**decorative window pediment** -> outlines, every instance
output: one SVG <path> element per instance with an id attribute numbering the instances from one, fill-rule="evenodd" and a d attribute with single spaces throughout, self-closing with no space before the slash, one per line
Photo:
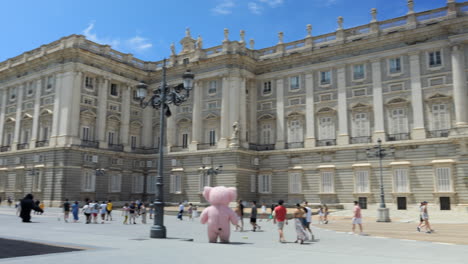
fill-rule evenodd
<path id="1" fill-rule="evenodd" d="M 215 115 L 210 113 L 209 115 L 208 113 L 207 117 L 206 115 L 204 119 L 207 120 L 215 120 L 220 118 L 219 116 Z"/>
<path id="2" fill-rule="evenodd" d="M 385 104 L 389 107 L 394 107 L 405 106 L 409 104 L 409 101 L 408 101 L 403 98 L 395 98 L 390 100 Z"/>
<path id="3" fill-rule="evenodd" d="M 275 119 L 275 117 L 271 115 L 267 114 L 261 116 L 257 119 L 260 121 L 271 120 Z"/>
<path id="4" fill-rule="evenodd" d="M 370 111 L 372 107 L 373 106 L 369 105 L 362 103 L 358 103 L 351 107 L 351 109 L 354 113 L 355 112 Z"/>
<path id="5" fill-rule="evenodd" d="M 428 97 L 426 101 L 431 103 L 435 102 L 444 101 L 442 102 L 450 101 L 451 97 L 448 96 L 443 94 L 437 93 Z"/>
<path id="6" fill-rule="evenodd" d="M 52 115 L 53 111 L 52 113 L 52 110 L 48 109 L 43 109 L 40 114 L 41 116 L 44 115 Z"/>
<path id="7" fill-rule="evenodd" d="M 336 110 L 330 107 L 324 107 L 320 109 L 317 112 L 317 114 L 333 114 L 333 116 L 336 112 Z"/>

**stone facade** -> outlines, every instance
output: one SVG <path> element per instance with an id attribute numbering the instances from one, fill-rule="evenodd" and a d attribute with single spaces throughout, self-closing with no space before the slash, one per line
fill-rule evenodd
<path id="1" fill-rule="evenodd" d="M 371 10 L 372 19 L 369 24 L 349 29 L 343 29 L 344 18 L 338 18 L 338 31 L 320 36 L 312 36 L 312 26 L 307 25 L 305 39 L 284 43 L 284 34 L 279 32 L 277 46 L 254 50 L 254 41 L 247 47 L 242 30 L 239 41 L 230 40 L 226 28 L 222 45 L 204 49 L 201 36 L 193 40 L 189 28 L 180 43 L 183 48 L 178 54 L 172 44 L 167 72 L 170 85 L 180 83 L 182 74 L 189 68 L 196 74 L 195 87 L 189 101 L 178 107 L 172 107 L 172 116 L 167 119 L 165 190 L 166 200 L 170 202 L 185 201 L 204 203 L 200 191 L 204 185 L 237 186 L 240 198 L 270 203 L 281 198 L 292 204 L 306 199 L 311 203 L 351 204 L 355 199 L 373 206 L 379 202 L 380 169 L 378 160 L 366 153 L 380 138 L 389 155 L 382 161 L 386 199 L 392 208 L 411 206 L 422 200 L 457 208 L 468 204 L 468 114 L 467 81 L 468 49 L 468 3 L 447 2 L 445 7 L 419 13 L 413 12 L 413 1 L 408 1 L 408 15 L 385 21 L 377 21 L 377 10 Z M 50 204 L 58 204 L 63 198 L 76 199 L 92 198 L 125 201 L 136 199 L 151 200 L 154 194 L 159 134 L 159 113 L 151 108 L 142 109 L 135 95 L 137 82 L 144 81 L 154 88 L 160 84 L 162 62 L 146 62 L 90 41 L 79 35 L 72 35 L 0 63 L 0 195 L 19 198 L 29 191 Z M 223 170 L 216 175 L 207 175 L 207 169 L 223 164 Z"/>

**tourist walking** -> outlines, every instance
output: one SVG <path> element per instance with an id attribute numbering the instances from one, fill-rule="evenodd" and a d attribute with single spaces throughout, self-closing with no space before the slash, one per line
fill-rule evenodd
<path id="1" fill-rule="evenodd" d="M 112 215 L 113 205 L 111 200 L 108 200 L 106 210 L 106 221 L 112 221 Z"/>
<path id="2" fill-rule="evenodd" d="M 281 243 L 285 243 L 286 241 L 284 237 L 284 234 L 283 229 L 285 224 L 287 225 L 288 223 L 286 217 L 287 211 L 285 207 L 283 205 L 284 201 L 279 199 L 278 203 L 278 207 L 277 205 L 274 209 L 274 224 L 276 224 L 278 228 L 279 236 L 279 240 Z"/>
<path id="3" fill-rule="evenodd" d="M 295 243 L 298 243 L 303 244 L 305 240 L 309 240 L 306 232 L 304 228 L 304 224 L 305 214 L 304 210 L 299 203 L 297 205 L 296 203 L 296 208 L 293 213 L 294 222 L 297 236 Z"/>
<path id="4" fill-rule="evenodd" d="M 243 231 L 244 224 L 243 220 L 244 216 L 244 209 L 245 207 L 242 200 L 240 200 L 238 201 L 240 213 L 240 222 L 241 230 Z"/>
<path id="5" fill-rule="evenodd" d="M 100 205 L 100 212 L 101 220 L 101 224 L 105 224 L 104 223 L 106 217 L 107 211 L 107 203 L 105 201 L 101 201 L 103 202 Z"/>
<path id="6" fill-rule="evenodd" d="M 352 230 L 351 234 L 354 234 L 355 232 L 355 226 L 358 225 L 359 225 L 360 232 L 361 236 L 363 234 L 362 221 L 361 209 L 359 205 L 358 201 L 354 201 L 354 205 L 352 223 Z"/>
<path id="7" fill-rule="evenodd" d="M 122 214 L 124 217 L 124 219 L 123 224 L 127 224 L 128 223 L 129 213 L 129 207 L 128 203 L 125 203 L 122 209 Z"/>
<path id="8" fill-rule="evenodd" d="M 323 224 L 324 220 L 324 210 L 322 206 L 323 205 L 319 205 L 317 213 L 319 216 L 319 224 Z"/>
<path id="9" fill-rule="evenodd" d="M 252 231 L 255 232 L 257 228 L 260 229 L 262 228 L 256 223 L 257 221 L 257 208 L 256 201 L 252 201 L 251 213 L 250 222 L 252 226 Z"/>
<path id="10" fill-rule="evenodd" d="M 182 202 L 179 203 L 178 212 L 177 219 L 181 220 L 181 221 L 183 220 L 184 206 Z"/>
<path id="11" fill-rule="evenodd" d="M 131 225 L 133 220 L 133 224 L 136 224 L 136 214 L 137 206 L 135 202 L 134 202 L 130 203 L 130 204 L 128 208 L 129 216 L 129 221 Z"/>
<path id="12" fill-rule="evenodd" d="M 193 207 L 192 203 L 189 203 L 189 207 L 187 211 L 189 218 L 190 221 L 194 219 L 192 217 L 194 216 L 192 215 L 193 213 Z"/>
<path id="13" fill-rule="evenodd" d="M 262 219 L 266 219 L 267 217 L 267 208 L 265 203 L 262 203 L 261 210 L 261 217 L 260 221 L 262 221 Z"/>
<path id="14" fill-rule="evenodd" d="M 31 210 L 33 210 L 38 212 L 42 212 L 42 209 L 40 208 L 34 203 L 32 194 L 28 194 L 21 200 L 19 208 L 20 207 L 21 208 L 20 217 L 22 218 L 22 222 L 29 223 L 31 218 L 31 214 L 30 216 Z"/>
<path id="15" fill-rule="evenodd" d="M 63 204 L 64 220 L 64 222 L 68 223 L 69 216 L 70 210 L 71 205 L 70 204 L 68 200 L 69 199 L 65 199 L 65 202 Z"/>
<path id="16" fill-rule="evenodd" d="M 89 201 L 86 201 L 86 203 L 83 208 L 82 210 L 85 215 L 86 219 L 86 224 L 90 224 L 91 223 L 92 213 L 92 209 Z"/>
<path id="17" fill-rule="evenodd" d="M 236 210 L 234 210 L 236 214 L 238 219 L 235 231 L 238 231 L 243 232 L 243 224 L 241 227 L 242 222 L 241 221 L 241 208 L 240 204 L 238 204 L 235 209 Z"/>
<path id="18" fill-rule="evenodd" d="M 146 206 L 142 203 L 140 207 L 140 210 L 139 210 L 141 218 L 142 224 L 146 224 L 147 223 L 147 219 L 146 214 L 147 214 L 146 210 L 147 212 Z"/>
<path id="19" fill-rule="evenodd" d="M 79 220 L 79 205 L 78 201 L 75 201 L 73 205 L 71 206 L 72 216 L 73 214 L 73 219 L 75 223 Z"/>
<path id="20" fill-rule="evenodd" d="M 10 208 L 12 206 L 12 202 L 13 202 L 11 197 L 9 196 L 7 199 L 7 203 Z"/>
<path id="21" fill-rule="evenodd" d="M 308 202 L 306 201 L 304 201 L 304 208 L 306 212 L 305 215 L 305 229 L 310 233 L 310 237 L 311 239 L 313 238 L 313 234 L 311 229 L 310 226 L 310 225 L 312 221 L 312 211 L 310 207 L 308 207 Z"/>
<path id="22" fill-rule="evenodd" d="M 432 233 L 435 230 L 432 230 L 429 222 L 428 207 L 427 209 L 428 202 L 426 201 L 424 201 L 421 206 L 420 209 L 420 218 L 423 220 L 425 229 L 428 234 Z M 420 227 L 418 225 L 418 231 L 420 231 Z"/>
<path id="23" fill-rule="evenodd" d="M 273 219 L 274 210 L 276 206 L 275 204 L 272 204 L 270 208 L 271 211 L 269 217 L 268 215 L 268 219 L 267 222 L 268 222 Z"/>
<path id="24" fill-rule="evenodd" d="M 192 212 L 192 216 L 193 218 L 197 218 L 198 216 L 198 210 L 196 205 L 194 205 L 193 208 Z"/>
<path id="25" fill-rule="evenodd" d="M 323 222 L 324 224 L 328 224 L 328 220 L 329 210 L 327 205 L 325 203 L 323 206 Z"/>

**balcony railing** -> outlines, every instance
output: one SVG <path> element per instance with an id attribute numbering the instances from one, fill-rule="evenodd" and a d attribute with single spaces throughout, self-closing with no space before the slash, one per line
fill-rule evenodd
<path id="1" fill-rule="evenodd" d="M 171 146 L 171 152 L 177 152 L 188 151 L 188 146 Z"/>
<path id="2" fill-rule="evenodd" d="M 410 138 L 410 134 L 408 133 L 398 133 L 396 134 L 388 134 L 387 137 L 387 141 L 392 141 L 409 140 Z"/>
<path id="3" fill-rule="evenodd" d="M 43 141 L 38 141 L 37 140 L 36 145 L 37 149 L 39 147 L 44 147 L 49 146 L 49 141 L 47 140 L 41 140 Z"/>
<path id="4" fill-rule="evenodd" d="M 323 140 L 318 140 L 317 139 L 316 144 L 318 147 L 323 146 L 332 146 L 336 145 L 336 139 L 325 139 Z"/>
<path id="5" fill-rule="evenodd" d="M 289 142 L 291 143 L 286 143 L 286 148 L 289 149 L 300 148 L 304 148 L 304 142 Z"/>
<path id="6" fill-rule="evenodd" d="M 80 146 L 84 147 L 93 148 L 99 148 L 99 143 L 98 141 L 86 140 L 82 140 Z"/>
<path id="7" fill-rule="evenodd" d="M 29 147 L 29 143 L 19 143 L 21 144 L 17 144 L 17 150 L 19 150 L 28 149 Z"/>
<path id="8" fill-rule="evenodd" d="M 263 151 L 274 150 L 275 148 L 275 144 L 251 144 L 253 143 L 249 144 L 249 148 L 250 150 Z"/>
<path id="9" fill-rule="evenodd" d="M 0 152 L 3 152 L 10 151 L 10 146 L 9 145 L 7 146 L 1 146 L 0 148 Z"/>
<path id="10" fill-rule="evenodd" d="M 428 131 L 427 133 L 427 137 L 430 138 L 449 137 L 450 131 L 449 129 L 444 129 L 446 130 L 436 130 Z"/>
<path id="11" fill-rule="evenodd" d="M 369 136 L 361 136 L 359 137 L 351 137 L 351 144 L 356 144 L 371 143 L 371 137 Z"/>
<path id="12" fill-rule="evenodd" d="M 132 151 L 133 153 L 142 154 L 157 154 L 159 152 L 159 148 L 135 148 L 137 147 L 133 148 L 132 146 Z"/>
<path id="13" fill-rule="evenodd" d="M 124 147 L 122 144 L 109 144 L 108 147 L 109 150 L 118 151 L 123 151 Z"/>
<path id="14" fill-rule="evenodd" d="M 197 149 L 200 150 L 215 149 L 217 148 L 217 144 L 215 143 L 200 143 L 199 145 L 198 143 Z"/>

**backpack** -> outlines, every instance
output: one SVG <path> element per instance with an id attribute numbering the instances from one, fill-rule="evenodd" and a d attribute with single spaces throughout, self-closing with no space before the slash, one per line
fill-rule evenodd
<path id="1" fill-rule="evenodd" d="M 99 210 L 100 207 L 98 203 L 97 202 L 94 206 L 95 211 L 96 210 Z"/>

